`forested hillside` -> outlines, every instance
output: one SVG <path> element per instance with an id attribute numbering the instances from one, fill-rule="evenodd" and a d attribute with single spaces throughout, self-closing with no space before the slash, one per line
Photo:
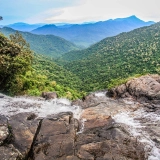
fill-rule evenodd
<path id="1" fill-rule="evenodd" d="M 32 95 L 41 95 L 39 94 L 43 91 L 56 91 L 59 96 L 62 97 L 66 97 L 70 99 L 76 99 L 81 97 L 86 94 L 84 93 L 86 92 L 81 91 L 82 82 L 77 76 L 58 65 L 48 58 L 45 57 L 37 54 L 35 54 L 33 60 L 33 62 L 32 67 L 33 67 L 32 71 L 28 72 L 27 73 L 25 78 L 27 83 L 26 83 L 30 90 L 28 90 L 28 93 Z"/>
<path id="2" fill-rule="evenodd" d="M 63 54 L 72 50 L 76 50 L 79 48 L 70 42 L 62 38 L 52 35 L 38 35 L 32 34 L 28 32 L 19 32 L 30 45 L 30 47 L 34 52 L 48 56 L 56 58 Z M 9 36 L 11 34 L 13 34 L 17 31 L 7 27 L 3 27 L 5 28 L 0 28 L 0 33 L 1 31 L 4 35 Z"/>
<path id="3" fill-rule="evenodd" d="M 82 83 L 80 79 L 70 72 L 64 69 L 56 64 L 52 61 L 45 57 L 37 54 L 33 54 L 29 47 L 29 45 L 23 38 L 21 34 L 17 33 L 10 36 L 10 39 L 7 39 L 4 35 L 0 34 L 0 80 L 1 78 L 0 85 L 0 92 L 5 93 L 11 95 L 19 95 L 23 94 L 34 95 L 40 95 L 42 91 L 56 91 L 59 97 L 66 97 L 70 99 L 76 99 L 82 97 L 86 92 L 81 92 L 80 88 Z"/>
<path id="4" fill-rule="evenodd" d="M 160 22 L 151 26 L 147 27 L 140 28 L 130 32 L 126 33 L 122 33 L 115 37 L 107 38 L 85 50 L 80 51 L 76 52 L 72 52 L 64 55 L 60 61 L 65 63 L 64 67 L 80 77 L 84 84 L 83 89 L 86 91 L 91 91 L 99 89 L 107 88 L 113 83 L 120 80 L 136 74 L 156 73 L 160 73 Z"/>
<path id="5" fill-rule="evenodd" d="M 145 22 L 141 20 L 135 16 L 130 16 L 132 17 L 114 19 L 113 21 L 112 19 L 105 21 L 100 21 L 95 23 L 83 24 L 79 24 L 67 25 L 67 27 L 59 27 L 52 24 L 43 26 L 36 29 L 32 31 L 32 33 L 37 34 L 43 34 L 45 35 L 50 34 L 62 37 L 76 44 L 77 45 L 87 47 L 107 37 L 115 36 L 116 35 L 122 32 L 125 32 L 130 31 L 136 28 L 142 27 L 143 26 L 147 26 L 152 24 L 155 22 Z"/>
<path id="6" fill-rule="evenodd" d="M 42 91 L 56 91 L 59 96 L 63 96 L 71 99 L 75 99 L 83 96 L 85 92 L 96 91 L 94 90 L 109 88 L 117 84 L 125 81 L 125 79 L 132 76 L 150 73 L 160 73 L 160 22 L 151 26 L 137 29 L 127 33 L 122 33 L 117 36 L 108 38 L 105 39 L 85 50 L 71 52 L 67 53 L 57 60 L 57 65 L 52 58 L 46 57 L 39 54 L 32 54 L 28 44 L 18 32 L 14 35 L 10 36 L 10 40 L 1 35 L 0 47 L 0 64 L 1 82 L 0 86 L 2 91 L 6 91 L 12 94 L 19 94 L 40 95 Z M 59 66 L 60 62 L 62 66 Z"/>
<path id="7" fill-rule="evenodd" d="M 13 39 L 11 40 L 7 39 L 5 36 L 0 33 L 0 91 L 3 92 L 8 93 L 12 95 L 13 93 L 13 95 L 23 90 L 23 86 L 21 83 L 23 74 L 24 76 L 25 74 L 25 73 L 31 69 L 32 55 L 32 53 L 27 43 L 21 39 L 20 43 L 18 44 L 13 41 Z M 19 39 L 22 37 L 18 37 Z"/>

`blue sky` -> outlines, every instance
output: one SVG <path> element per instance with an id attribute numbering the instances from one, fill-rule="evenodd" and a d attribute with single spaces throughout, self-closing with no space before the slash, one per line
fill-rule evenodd
<path id="1" fill-rule="evenodd" d="M 34 23 L 79 23 L 92 21 L 96 21 L 126 17 L 133 15 L 135 15 L 141 19 L 147 21 L 151 20 L 156 22 L 160 21 L 160 10 L 159 8 L 160 4 L 160 0 L 0 0 L 0 16 L 3 16 L 4 20 L 0 22 L 0 24 L 9 24 L 19 22 L 24 22 L 33 24 Z"/>

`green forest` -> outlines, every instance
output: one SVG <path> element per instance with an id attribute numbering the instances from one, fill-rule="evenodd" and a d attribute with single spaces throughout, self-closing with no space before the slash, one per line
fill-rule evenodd
<path id="1" fill-rule="evenodd" d="M 129 77 L 151 73 L 160 73 L 160 23 L 146 27 L 140 28 L 127 33 L 122 33 L 117 36 L 107 38 L 94 45 L 87 49 L 79 51 L 73 51 L 68 53 L 64 55 L 59 59 L 58 58 L 57 63 L 61 63 L 65 68 L 78 76 L 83 82 L 83 90 L 88 92 L 97 90 L 107 88 L 114 85 L 116 80 L 117 85 L 123 80 Z"/>
<path id="2" fill-rule="evenodd" d="M 31 50 L 39 54 L 56 58 L 70 51 L 74 50 L 78 50 L 79 48 L 77 46 L 70 42 L 60 37 L 52 35 L 38 35 L 27 32 L 20 32 L 19 30 L 19 32 L 23 37 L 30 45 Z M 4 28 L 0 28 L 0 32 L 4 34 L 5 36 L 9 37 L 10 34 L 15 34 L 16 32 L 16 30 L 6 27 L 2 27 Z"/>
<path id="3" fill-rule="evenodd" d="M 0 34 L 0 80 L 1 78 L 0 85 L 0 91 L 7 94 L 12 95 L 19 95 L 24 94 L 40 96 L 42 91 L 56 91 L 59 97 L 65 97 L 71 99 L 76 99 L 81 97 L 85 95 L 85 92 L 81 92 L 79 89 L 82 83 L 80 79 L 70 72 L 57 65 L 53 61 L 46 57 L 32 52 L 29 47 L 29 44 L 25 41 L 20 33 L 16 32 L 14 35 L 10 35 L 10 39 L 6 38 L 4 35 Z"/>
<path id="4" fill-rule="evenodd" d="M 66 97 L 70 99 L 76 99 L 81 98 L 88 93 L 93 91 L 111 88 L 126 82 L 128 78 L 135 77 L 146 74 L 160 73 L 160 23 L 156 23 L 156 24 L 146 27 L 139 28 L 127 33 L 125 32 L 113 37 L 107 38 L 84 50 L 72 51 L 63 54 L 60 58 L 56 59 L 57 55 L 53 60 L 53 55 L 46 52 L 45 54 L 40 54 L 30 49 L 32 42 L 28 43 L 19 32 L 16 32 L 7 37 L 0 33 L 0 92 L 6 93 L 9 95 L 18 95 L 25 94 L 29 95 L 40 96 L 43 91 L 56 91 L 59 97 Z"/>

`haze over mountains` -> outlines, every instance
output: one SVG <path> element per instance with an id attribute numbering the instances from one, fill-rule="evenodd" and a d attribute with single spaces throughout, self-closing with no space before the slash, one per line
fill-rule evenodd
<path id="1" fill-rule="evenodd" d="M 28 32 L 33 30 L 46 24 L 40 23 L 42 24 L 29 24 L 21 22 L 19 22 L 17 23 L 12 24 L 5 26 L 11 28 L 15 30 L 23 31 L 27 31 Z"/>
<path id="2" fill-rule="evenodd" d="M 123 18 L 118 18 L 114 20 L 111 19 L 106 21 L 78 24 L 66 24 L 60 23 L 55 25 L 53 24 L 48 25 L 38 24 L 32 24 L 32 25 L 24 23 L 17 23 L 9 25 L 8 26 L 1 29 L 0 29 L 3 34 L 7 35 L 12 34 L 16 32 L 16 30 L 21 31 L 20 34 L 21 33 L 28 43 L 30 43 L 31 49 L 38 53 L 50 56 L 56 58 L 65 53 L 81 48 L 85 48 L 107 37 L 113 36 L 118 34 L 122 32 L 126 32 L 143 26 L 147 26 L 155 23 L 151 21 L 145 22 L 141 20 L 135 16 L 129 16 L 131 17 Z M 9 27 L 13 29 L 11 29 L 7 28 Z M 76 44 L 77 46 L 73 45 Z"/>
<path id="3" fill-rule="evenodd" d="M 79 24 L 67 25 L 63 27 L 59 27 L 55 25 L 52 24 L 43 26 L 36 29 L 32 31 L 32 33 L 37 34 L 41 34 L 45 35 L 49 34 L 59 36 L 76 44 L 77 45 L 85 47 L 87 47 L 107 37 L 115 36 L 116 35 L 122 32 L 127 32 L 133 30 L 133 29 L 154 24 L 154 22 L 150 21 L 149 22 L 145 22 L 141 20 L 135 16 L 129 16 L 131 17 L 124 18 L 120 18 L 113 20 L 111 19 L 106 21 L 102 21 L 94 23 L 84 24 Z"/>

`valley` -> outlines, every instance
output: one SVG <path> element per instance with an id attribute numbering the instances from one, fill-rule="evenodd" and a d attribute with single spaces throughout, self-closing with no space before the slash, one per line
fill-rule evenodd
<path id="1" fill-rule="evenodd" d="M 99 21 L 95 23 L 73 24 L 65 24 L 59 25 L 49 24 L 37 24 L 17 23 L 0 28 L 0 159 L 11 160 L 160 160 L 160 60 L 160 22 L 146 21 L 141 20 L 135 16 L 131 16 L 126 18 L 111 19 L 106 21 Z"/>

